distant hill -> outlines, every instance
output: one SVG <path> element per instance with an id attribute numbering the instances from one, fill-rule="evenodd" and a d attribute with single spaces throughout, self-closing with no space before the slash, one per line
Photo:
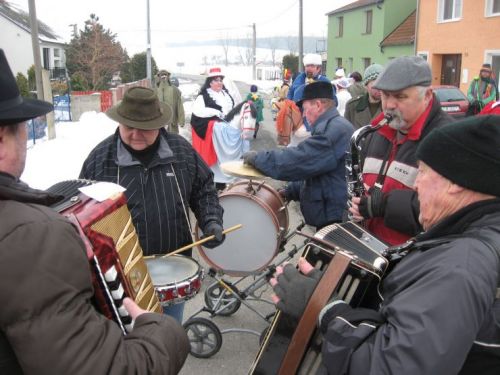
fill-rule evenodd
<path id="1" fill-rule="evenodd" d="M 257 48 L 265 48 L 272 49 L 289 50 L 293 52 L 298 52 L 298 37 L 282 36 L 277 37 L 267 37 L 257 38 L 256 43 Z M 238 38 L 236 39 L 220 39 L 200 41 L 190 41 L 178 43 L 168 43 L 167 47 L 179 47 L 202 46 L 212 46 L 210 45 L 220 46 L 225 45 L 239 47 L 251 47 L 252 43 L 251 38 Z M 326 51 L 326 41 L 324 38 L 304 36 L 303 45 L 304 53 L 313 53 Z"/>

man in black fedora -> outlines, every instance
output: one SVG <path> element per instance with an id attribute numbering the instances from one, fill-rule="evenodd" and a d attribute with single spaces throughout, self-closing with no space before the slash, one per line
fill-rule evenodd
<path id="1" fill-rule="evenodd" d="M 284 149 L 258 152 L 251 151 L 243 155 L 244 162 L 253 166 L 266 175 L 276 179 L 290 181 L 285 189 L 279 191 L 286 200 L 299 200 L 301 208 L 306 224 L 320 228 L 332 223 L 341 221 L 343 212 L 346 208 L 347 196 L 345 173 L 345 156 L 353 130 L 352 125 L 339 114 L 335 106 L 332 85 L 328 82 L 318 81 L 305 85 L 302 100 L 297 103 L 303 110 L 303 114 L 312 128 L 311 136 L 294 147 Z"/>
<path id="2" fill-rule="evenodd" d="M 172 114 L 169 106 L 159 100 L 154 90 L 142 87 L 133 87 L 126 91 L 122 101 L 108 110 L 106 114 L 119 124 L 115 133 L 98 144 L 85 160 L 80 174 L 80 178 L 117 183 L 125 187 L 128 204 L 144 255 L 166 254 L 192 242 L 192 230 L 189 218 L 189 208 L 195 214 L 199 227 L 206 236 L 215 235 L 215 239 L 204 244 L 205 247 L 216 247 L 224 241 L 222 230 L 222 221 L 223 210 L 219 203 L 212 172 L 199 155 L 182 136 L 165 131 L 164 127 L 170 120 Z M 182 321 L 184 303 L 180 303 L 164 308 L 165 313 L 174 316 L 178 321 Z"/>
<path id="3" fill-rule="evenodd" d="M 25 165 L 27 135 L 25 121 L 50 112 L 53 108 L 50 103 L 21 97 L 4 52 L 0 49 L 0 273 L 1 277 L 0 298 L 2 305 L 0 312 L 0 374 L 36 373 L 41 374 L 120 374 L 131 372 L 139 374 L 175 374 L 180 370 L 189 351 L 187 336 L 182 328 L 174 319 L 142 310 L 135 302 L 127 298 L 122 303 L 135 321 L 134 330 L 125 337 L 117 324 L 99 314 L 90 302 L 94 294 L 86 249 L 77 231 L 69 221 L 48 207 L 60 198 L 39 190 L 32 189 L 19 180 Z"/>

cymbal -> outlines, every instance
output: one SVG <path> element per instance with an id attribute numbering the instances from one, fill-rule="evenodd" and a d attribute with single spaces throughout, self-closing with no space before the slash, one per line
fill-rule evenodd
<path id="1" fill-rule="evenodd" d="M 243 160 L 236 160 L 228 162 L 222 163 L 221 162 L 220 167 L 223 173 L 231 176 L 249 179 L 262 179 L 267 177 L 254 167 L 248 164 L 244 164 Z"/>

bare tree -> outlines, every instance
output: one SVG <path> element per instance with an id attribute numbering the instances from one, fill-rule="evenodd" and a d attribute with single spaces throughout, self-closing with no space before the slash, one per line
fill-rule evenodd
<path id="1" fill-rule="evenodd" d="M 298 44 L 297 37 L 293 36 L 288 36 L 287 39 L 287 43 L 290 54 L 296 54 L 297 52 Z"/>
<path id="2" fill-rule="evenodd" d="M 276 64 L 276 50 L 278 47 L 279 43 L 279 39 L 275 37 L 271 37 L 267 40 L 269 40 L 269 45 L 271 56 L 271 57 L 273 68 Z"/>
<path id="3" fill-rule="evenodd" d="M 225 37 L 223 36 L 219 38 L 220 41 L 223 49 L 224 55 L 224 65 L 227 66 L 228 66 L 228 55 L 229 49 L 232 40 L 227 33 Z"/>

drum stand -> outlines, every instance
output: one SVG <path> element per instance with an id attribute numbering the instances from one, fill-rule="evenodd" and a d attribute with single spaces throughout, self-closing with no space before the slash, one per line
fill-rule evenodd
<path id="1" fill-rule="evenodd" d="M 306 239 L 302 245 L 292 245 L 292 249 L 283 257 L 275 263 L 268 266 L 256 276 L 250 275 L 257 278 L 241 292 L 236 286 L 249 276 L 242 277 L 233 283 L 223 279 L 223 272 L 210 268 L 207 274 L 216 281 L 205 290 L 204 299 L 205 305 L 190 317 L 183 325 L 191 344 L 191 354 L 198 358 L 208 358 L 214 355 L 220 350 L 222 343 L 222 334 L 237 332 L 253 334 L 262 339 L 267 329 L 262 332 L 240 328 L 233 328 L 221 330 L 209 319 L 197 316 L 202 313 L 208 313 L 211 318 L 218 316 L 229 316 L 237 312 L 242 303 L 266 322 L 270 323 L 275 313 L 264 315 L 247 302 L 252 301 L 257 301 L 266 303 L 275 306 L 272 302 L 262 298 L 263 292 L 257 293 L 259 289 L 267 286 L 269 280 L 274 274 L 277 267 L 290 260 L 300 251 L 304 248 L 308 241 Z M 281 253 L 285 251 L 285 245 L 305 224 L 300 224 L 292 233 L 285 237 L 280 245 Z"/>

